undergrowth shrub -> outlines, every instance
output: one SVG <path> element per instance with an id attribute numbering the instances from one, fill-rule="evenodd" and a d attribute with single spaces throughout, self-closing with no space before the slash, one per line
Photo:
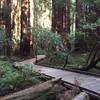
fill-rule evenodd
<path id="1" fill-rule="evenodd" d="M 13 43 L 12 39 L 11 38 L 7 36 L 7 34 L 4 30 L 0 28 L 0 55 L 9 55 L 7 56 L 11 55 L 13 46 L 14 46 Z"/>
<path id="2" fill-rule="evenodd" d="M 52 32 L 46 29 L 42 29 L 40 30 L 39 30 L 33 33 L 34 41 L 35 41 L 34 46 L 34 51 L 38 53 L 36 54 L 44 54 L 49 58 L 55 60 L 52 58 L 58 59 L 56 58 L 63 60 L 65 59 L 67 53 L 67 49 L 65 49 L 60 37 L 60 36 L 55 33 Z"/>
<path id="3" fill-rule="evenodd" d="M 50 63 L 57 65 L 62 64 L 64 64 L 67 58 L 68 55 L 68 65 L 77 66 L 85 64 L 86 59 L 87 58 L 81 55 L 80 57 L 75 57 L 74 52 L 76 50 L 71 49 L 73 50 L 69 50 L 68 48 L 64 47 L 64 46 L 61 40 L 61 37 L 55 33 L 52 32 L 46 29 L 42 29 L 40 30 L 39 30 L 33 33 L 34 39 L 34 43 L 35 41 L 33 48 L 34 46 L 34 51 L 38 53 L 35 54 L 45 54 L 47 56 L 48 60 L 47 62 Z M 69 43 L 75 42 L 77 39 L 78 43 L 80 41 L 84 41 L 83 43 L 86 45 L 88 45 L 84 43 L 87 43 L 87 41 L 85 41 L 86 37 L 85 36 L 86 34 L 81 32 L 77 32 L 76 35 L 76 37 L 72 36 L 69 35 Z M 81 47 L 83 48 L 82 50 L 85 48 Z"/>
<path id="4" fill-rule="evenodd" d="M 1 55 L 4 54 L 4 51 L 6 43 L 6 36 L 5 32 L 1 29 L 0 30 L 0 53 Z"/>
<path id="5" fill-rule="evenodd" d="M 33 83 L 31 84 L 35 84 L 40 82 L 39 78 L 38 77 L 32 70 L 32 66 L 30 65 L 21 66 L 17 67 L 20 69 L 13 68 L 13 67 L 10 61 L 6 60 L 5 61 L 1 60 L 0 61 L 0 95 L 4 95 L 10 93 L 10 91 L 16 91 L 20 88 L 19 87 L 23 86 L 24 83 L 30 81 Z"/>

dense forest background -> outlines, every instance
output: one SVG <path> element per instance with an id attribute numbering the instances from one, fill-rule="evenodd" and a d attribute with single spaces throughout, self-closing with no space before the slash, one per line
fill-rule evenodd
<path id="1" fill-rule="evenodd" d="M 100 0 L 0 0 L 0 100 L 6 100 L 1 97 L 8 95 L 7 97 L 3 97 L 9 100 L 15 99 L 18 100 L 28 99 L 41 100 L 64 100 L 68 98 L 68 100 L 72 100 L 76 96 L 83 90 L 83 92 L 86 92 L 86 95 L 82 95 L 88 99 L 87 95 L 89 94 L 90 100 L 94 100 L 100 100 L 100 94 L 100 89 L 98 88 L 100 79 L 99 80 L 100 74 Z M 58 79 L 50 80 L 54 77 Z M 99 98 L 97 99 L 95 97 Z"/>
<path id="2" fill-rule="evenodd" d="M 49 40 L 53 42 L 51 43 L 51 47 L 48 47 L 52 52 L 52 50 L 50 49 L 56 50 L 57 46 L 60 42 L 57 43 L 58 36 L 61 39 L 62 44 L 60 45 L 63 45 L 63 49 L 75 50 L 83 52 L 90 51 L 91 48 L 99 36 L 100 30 L 100 0 L 50 0 L 1 0 L 0 3 L 0 36 L 1 40 L 0 41 L 2 43 L 3 49 L 3 53 L 8 55 L 8 56 L 12 55 L 12 51 L 16 52 L 20 52 L 20 54 L 25 56 L 30 54 L 31 53 L 30 49 L 34 49 L 34 50 L 36 54 L 37 49 L 42 48 L 42 49 L 47 48 L 48 45 L 50 46 L 47 40 L 51 38 L 54 37 L 54 42 L 53 39 Z M 42 33 L 46 33 L 46 35 L 44 34 L 46 36 L 41 35 Z M 41 41 L 39 45 L 37 44 Z M 22 51 L 26 50 L 25 51 L 25 52 Z"/>

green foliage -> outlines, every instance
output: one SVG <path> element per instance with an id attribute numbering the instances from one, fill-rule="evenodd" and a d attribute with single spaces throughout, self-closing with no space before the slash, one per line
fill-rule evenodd
<path id="1" fill-rule="evenodd" d="M 91 4 L 95 1 L 93 0 L 81 0 L 81 3 L 88 5 L 86 4 Z"/>
<path id="2" fill-rule="evenodd" d="M 76 32 L 75 35 L 76 40 L 85 40 L 85 37 L 86 33 L 79 31 L 80 32 Z"/>
<path id="3" fill-rule="evenodd" d="M 0 44 L 3 45 L 5 44 L 7 37 L 6 39 L 6 34 L 1 28 L 0 30 Z"/>
<path id="4" fill-rule="evenodd" d="M 66 57 L 68 55 L 69 51 L 67 50 L 65 51 L 58 51 L 57 54 L 57 60 L 62 63 L 65 63 Z M 70 55 L 69 58 L 70 60 Z"/>
<path id="5" fill-rule="evenodd" d="M 81 3 L 85 5 L 94 4 L 97 6 L 95 7 L 100 7 L 100 0 L 81 0 Z"/>
<path id="6" fill-rule="evenodd" d="M 39 8 L 40 6 L 42 12 L 43 8 L 43 5 L 46 10 L 46 8 L 50 10 L 52 9 L 50 5 L 51 5 L 51 1 L 49 0 L 39 0 Z M 45 11 L 45 10 L 44 9 L 44 11 Z"/>
<path id="7" fill-rule="evenodd" d="M 7 51 L 8 49 L 11 50 L 13 46 L 13 41 L 8 37 L 7 36 L 7 35 L 3 29 L 0 29 L 0 54 L 3 55 L 7 55 L 9 53 Z M 10 51 L 9 50 L 9 52 L 10 52 Z"/>
<path id="8" fill-rule="evenodd" d="M 73 63 L 72 61 L 73 65 L 77 66 L 84 65 L 86 62 L 86 57 L 82 55 L 78 58 L 74 59 L 73 58 Z"/>
<path id="9" fill-rule="evenodd" d="M 70 43 L 72 43 L 76 41 L 77 40 L 84 40 L 86 35 L 86 33 L 84 32 L 78 31 L 80 32 L 75 32 L 75 36 L 74 34 L 69 34 L 68 37 Z"/>
<path id="10" fill-rule="evenodd" d="M 96 22 L 97 25 L 100 26 L 100 18 L 98 18 Z"/>
<path id="11" fill-rule="evenodd" d="M 42 15 L 40 14 L 43 14 L 46 10 L 47 8 L 50 12 L 52 8 L 51 6 L 52 4 L 51 5 L 51 0 L 35 0 L 34 3 L 35 13 L 38 17 Z"/>
<path id="12" fill-rule="evenodd" d="M 89 30 L 87 31 L 92 30 L 96 30 L 99 25 L 100 27 L 99 19 L 100 19 L 98 15 L 100 6 L 100 0 L 81 0 L 81 1 L 83 8 L 83 12 L 84 12 L 82 16 L 85 16 L 81 19 L 84 19 L 84 21 L 82 20 L 84 22 L 80 22 L 83 24 L 81 24 L 81 28 L 84 30 Z"/>
<path id="13" fill-rule="evenodd" d="M 4 61 L 9 61 L 9 58 L 5 56 L 0 56 L 0 65 L 2 61 L 6 62 Z"/>
<path id="14" fill-rule="evenodd" d="M 71 67 L 74 68 L 76 67 L 77 68 L 81 66 L 86 64 L 86 61 L 88 54 L 84 53 L 86 54 L 81 54 L 77 56 L 71 56 L 71 60 L 70 58 L 71 62 L 70 60 L 66 67 L 71 68 Z"/>
<path id="15" fill-rule="evenodd" d="M 2 9 L 1 7 L 0 9 L 3 13 L 3 20 L 9 20 L 10 18 L 10 14 L 11 10 L 9 6 L 8 5 L 4 5 Z"/>
<path id="16" fill-rule="evenodd" d="M 87 29 L 95 30 L 97 28 L 97 24 L 95 23 L 87 23 L 83 25 L 82 24 L 82 28 L 86 30 Z"/>
<path id="17" fill-rule="evenodd" d="M 59 59 L 59 58 L 63 60 L 64 60 L 66 55 L 67 51 L 64 47 L 62 42 L 60 36 L 55 33 L 52 32 L 46 29 L 42 29 L 34 33 L 33 34 L 35 42 L 34 49 L 34 50 L 38 52 L 38 54 L 45 54 L 48 58 L 55 59 Z"/>
<path id="18" fill-rule="evenodd" d="M 96 18 L 98 19 L 93 23 L 86 23 L 82 25 L 81 24 L 81 28 L 85 30 L 89 29 L 92 30 L 96 30 L 97 27 L 100 26 L 100 18 Z"/>
<path id="19" fill-rule="evenodd" d="M 63 48 L 63 44 L 62 44 L 60 36 L 59 36 L 54 33 L 53 33 L 46 29 L 42 29 L 38 31 L 33 33 L 34 38 L 38 48 L 40 48 L 44 50 L 46 50 L 44 51 L 48 54 L 47 55 L 51 52 L 54 52 L 56 49 L 56 47 L 61 48 Z"/>
<path id="20" fill-rule="evenodd" d="M 95 3 L 97 8 L 100 8 L 100 0 L 95 0 L 94 3 Z"/>
<path id="21" fill-rule="evenodd" d="M 28 81 L 31 81 L 35 84 L 39 82 L 39 80 L 37 76 L 36 76 L 34 72 L 32 72 L 32 66 L 30 65 L 25 65 L 24 67 L 20 66 L 18 66 L 19 70 L 12 67 L 12 63 L 11 65 L 10 61 L 6 60 L 7 61 L 0 60 L 0 93 L 1 93 L 8 90 L 8 91 L 13 90 L 15 90 L 16 91 L 18 87 L 19 87 L 24 83 Z"/>
<path id="22" fill-rule="evenodd" d="M 66 0 L 58 0 L 56 1 L 56 5 L 58 5 L 60 7 L 65 7 L 65 6 L 67 2 Z"/>

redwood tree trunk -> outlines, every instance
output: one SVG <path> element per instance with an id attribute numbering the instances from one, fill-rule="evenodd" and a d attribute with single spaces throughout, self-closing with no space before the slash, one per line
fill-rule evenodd
<path id="1" fill-rule="evenodd" d="M 55 32 L 57 31 L 57 14 L 58 16 L 57 12 L 58 14 L 57 7 L 57 1 L 56 0 L 52 0 L 52 31 Z"/>
<path id="2" fill-rule="evenodd" d="M 2 12 L 4 12 L 2 17 L 5 25 L 5 29 L 7 37 L 7 45 L 6 46 L 7 52 L 6 52 L 8 57 L 9 56 L 11 55 L 12 47 L 12 39 L 11 26 L 11 0 L 2 0 L 3 3 L 1 4 L 3 4 L 2 7 L 5 7 L 5 11 Z M 6 10 L 6 14 L 5 12 Z"/>
<path id="3" fill-rule="evenodd" d="M 61 34 L 61 37 L 63 41 L 63 42 L 67 42 L 67 33 L 70 33 L 70 0 L 66 1 L 67 0 L 63 0 L 63 2 L 59 0 L 52 0 L 52 31 L 58 33 L 60 36 Z"/>
<path id="4" fill-rule="evenodd" d="M 67 33 L 70 33 L 70 9 L 71 5 L 70 2 L 72 1 L 68 0 L 67 1 L 67 9 L 66 7 L 67 11 L 67 15 L 66 13 L 65 17 L 66 15 L 65 20 L 66 24 L 67 22 L 66 28 L 67 26 Z M 67 17 L 67 21 L 66 19 Z"/>
<path id="5" fill-rule="evenodd" d="M 94 9 L 96 10 L 96 14 L 99 20 L 100 16 L 100 9 L 98 8 Z M 97 35 L 100 36 L 100 23 L 97 27 Z"/>
<path id="6" fill-rule="evenodd" d="M 30 26 L 30 12 L 29 8 L 30 10 L 29 4 L 29 0 L 22 0 L 21 3 L 22 7 L 21 5 L 21 35 L 20 39 L 21 37 L 20 48 L 20 54 L 23 56 L 28 56 L 30 53 L 30 35 L 28 31 L 28 29 Z"/>
<path id="7" fill-rule="evenodd" d="M 80 25 L 81 13 L 81 4 L 80 0 L 76 0 L 76 31 L 79 31 L 80 29 Z"/>
<path id="8" fill-rule="evenodd" d="M 76 32 L 80 32 L 81 30 L 80 31 L 81 18 L 82 9 L 81 4 L 81 0 L 76 0 Z M 84 39 L 82 39 L 78 37 L 76 37 L 75 42 L 75 47 L 79 49 L 76 50 L 83 52 L 86 50 L 86 45 Z"/>

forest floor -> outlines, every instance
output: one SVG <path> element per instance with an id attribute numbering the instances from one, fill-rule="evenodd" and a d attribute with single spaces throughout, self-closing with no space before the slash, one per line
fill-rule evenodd
<path id="1" fill-rule="evenodd" d="M 58 68 L 66 69 L 79 68 L 82 66 L 86 65 L 87 59 L 88 57 L 86 53 L 75 53 L 70 56 L 69 57 L 68 62 L 65 67 L 63 67 L 65 63 L 65 59 L 64 61 L 59 60 L 59 57 L 58 59 L 56 58 L 55 58 L 51 60 L 49 59 L 51 58 L 42 59 L 44 60 L 38 61 L 37 65 L 38 64 L 39 65 L 51 67 Z M 99 74 L 100 76 L 100 70 L 98 70 L 94 68 L 91 69 L 86 72 L 90 72 L 95 74 Z M 97 64 L 100 66 L 100 63 Z"/>
<path id="2" fill-rule="evenodd" d="M 31 71 L 31 67 L 27 65 L 26 66 L 22 68 L 19 66 L 19 68 L 14 67 L 13 63 L 14 63 L 15 60 L 14 59 L 12 60 L 4 56 L 0 56 L 0 96 L 2 96 L 15 92 L 19 91 L 23 89 L 28 88 L 32 86 L 41 82 L 42 82 L 42 80 L 38 78 L 38 74 L 35 73 Z M 18 60 L 20 59 L 15 59 Z"/>
<path id="3" fill-rule="evenodd" d="M 25 59 L 24 57 L 23 59 L 19 58 L 13 57 L 10 59 L 6 57 L 2 57 L 1 55 L 0 60 L 0 70 L 1 68 L 0 73 L 0 97 L 3 96 L 14 93 L 15 92 L 16 92 L 29 88 L 32 86 L 36 86 L 37 84 L 41 84 L 49 80 L 50 79 L 45 79 L 45 77 L 40 75 L 40 74 L 35 72 L 32 70 L 32 66 L 26 64 L 25 66 L 19 65 L 21 66 L 13 66 L 13 64 L 16 60 L 17 62 L 21 61 L 24 61 Z M 61 86 L 63 85 L 58 84 L 56 85 L 54 86 L 56 87 L 53 87 L 48 90 L 44 91 L 38 94 L 40 95 L 35 99 L 33 100 L 60 100 L 60 98 L 64 97 L 66 92 L 67 95 L 69 95 L 69 91 L 73 91 L 74 90 L 69 90 L 68 88 Z M 69 68 L 69 69 L 73 67 L 77 67 L 81 65 L 84 65 L 86 61 L 86 54 L 74 54 L 73 56 L 69 57 L 69 61 L 66 67 L 64 68 Z M 50 62 L 50 59 L 46 57 L 45 59 L 39 60 L 38 64 L 40 65 L 52 67 L 61 68 L 63 67 L 65 61 L 63 62 L 59 61 L 58 59 L 54 59 L 54 62 L 52 59 Z M 91 71 L 89 72 L 98 73 L 100 74 L 100 72 L 96 70 L 92 69 L 93 70 L 89 70 Z M 58 87 L 60 87 L 59 89 L 58 91 Z M 33 59 L 32 62 L 34 62 Z M 71 97 L 72 93 L 70 96 Z M 36 60 L 35 58 L 34 60 Z M 30 98 L 29 100 L 31 100 Z"/>
<path id="4" fill-rule="evenodd" d="M 41 84 L 51 79 L 52 78 L 48 78 L 39 74 L 39 73 L 34 72 L 31 68 L 32 67 L 28 65 L 22 66 L 23 65 L 17 66 L 17 67 L 12 64 L 16 61 L 20 61 L 20 59 L 18 58 L 14 58 L 10 59 L 6 57 L 0 57 L 0 100 L 2 100 L 1 97 L 5 96 L 5 98 L 8 94 L 8 97 L 14 93 L 16 93 L 23 90 L 33 87 L 34 87 L 39 84 Z M 66 87 L 65 87 L 62 85 L 57 83 L 57 84 L 46 90 L 36 94 L 36 98 L 35 96 L 34 100 L 62 100 L 60 99 L 63 98 L 67 96 L 71 90 Z M 70 97 L 68 95 L 68 98 L 70 98 L 73 96 L 70 95 Z M 32 100 L 34 99 L 26 99 L 28 100 Z M 9 100 L 11 99 L 6 99 Z M 45 86 L 44 87 L 45 89 Z M 20 99 L 20 96 L 19 97 Z"/>

